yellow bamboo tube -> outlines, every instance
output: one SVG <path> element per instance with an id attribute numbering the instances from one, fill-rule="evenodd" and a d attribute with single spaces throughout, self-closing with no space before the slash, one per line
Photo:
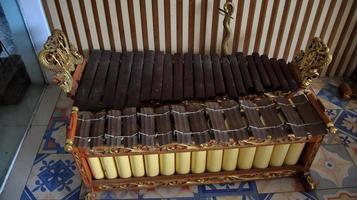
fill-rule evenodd
<path id="1" fill-rule="evenodd" d="M 225 171 L 232 171 L 236 169 L 236 165 L 238 158 L 239 149 L 237 148 L 233 148 L 235 149 L 228 149 L 224 150 L 223 154 L 223 158 L 222 169 Z"/>
<path id="2" fill-rule="evenodd" d="M 254 159 L 253 166 L 255 168 L 259 168 L 259 169 L 263 168 L 267 168 L 269 164 L 269 163 L 272 153 L 274 146 L 275 145 L 271 145 L 267 146 L 263 146 L 257 147 L 257 148 Z"/>
<path id="3" fill-rule="evenodd" d="M 115 162 L 117 167 L 118 173 L 121 178 L 128 178 L 132 176 L 131 169 L 130 165 L 129 156 L 118 156 L 116 157 L 115 158 Z"/>
<path id="4" fill-rule="evenodd" d="M 145 171 L 147 176 L 153 177 L 154 176 L 158 176 L 159 174 L 159 155 L 157 154 L 147 154 L 149 155 L 144 155 L 145 167 Z"/>
<path id="5" fill-rule="evenodd" d="M 210 150 L 212 151 L 207 151 L 207 165 L 206 163 L 207 171 L 210 172 L 216 172 L 221 171 L 222 165 L 223 150 Z"/>
<path id="6" fill-rule="evenodd" d="M 240 169 L 251 169 L 253 164 L 254 156 L 256 151 L 256 147 L 248 147 L 244 148 L 240 148 L 238 158 L 237 167 Z"/>
<path id="7" fill-rule="evenodd" d="M 94 178 L 97 179 L 103 179 L 104 177 L 104 172 L 101 165 L 100 160 L 98 157 L 88 157 L 87 160 L 91 171 Z"/>
<path id="8" fill-rule="evenodd" d="M 176 158 L 175 162 L 176 168 L 176 173 L 179 174 L 188 174 L 190 171 L 191 153 L 192 152 L 184 152 L 182 153 L 176 153 Z"/>
<path id="9" fill-rule="evenodd" d="M 143 157 L 142 155 L 132 155 L 134 156 L 130 156 L 130 163 L 132 171 L 133 176 L 136 177 L 141 177 L 145 175 L 145 173 Z"/>
<path id="10" fill-rule="evenodd" d="M 112 179 L 117 178 L 118 174 L 116 168 L 115 162 L 113 157 L 101 157 L 100 160 L 102 164 L 105 176 L 108 179 Z"/>
<path id="11" fill-rule="evenodd" d="M 191 165 L 191 172 L 194 173 L 203 173 L 205 171 L 206 167 L 206 151 L 195 151 L 197 152 L 192 152 Z"/>
<path id="12" fill-rule="evenodd" d="M 160 174 L 163 175 L 173 175 L 175 172 L 175 154 L 173 153 L 167 153 L 163 154 L 160 154 Z"/>
<path id="13" fill-rule="evenodd" d="M 275 167 L 277 167 L 282 166 L 288 151 L 290 144 L 281 144 L 279 145 L 275 145 L 272 153 L 269 165 Z"/>
<path id="14" fill-rule="evenodd" d="M 301 154 L 304 148 L 305 144 L 306 143 L 294 143 L 296 144 L 291 144 L 287 153 L 284 163 L 286 165 L 295 165 L 298 161 Z"/>

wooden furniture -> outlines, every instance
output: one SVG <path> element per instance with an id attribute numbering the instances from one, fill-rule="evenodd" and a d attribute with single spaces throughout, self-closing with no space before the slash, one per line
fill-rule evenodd
<path id="1" fill-rule="evenodd" d="M 324 112 L 322 105 L 308 88 L 313 79 L 318 76 L 318 71 L 332 60 L 327 46 L 320 40 L 315 37 L 305 50 L 299 53 L 290 64 L 283 59 L 270 58 L 260 54 L 245 55 L 239 52 L 228 55 L 204 55 L 188 53 L 171 55 L 163 52 L 117 52 L 93 50 L 87 62 L 80 56 L 61 31 L 56 30 L 47 42 L 39 57 L 41 64 L 56 73 L 54 80 L 74 101 L 65 147 L 73 156 L 85 186 L 92 190 L 131 189 L 150 187 L 218 183 L 273 178 L 291 176 L 300 176 L 308 189 L 315 189 L 315 184 L 309 172 L 310 167 L 325 134 L 336 131 L 333 124 Z"/>

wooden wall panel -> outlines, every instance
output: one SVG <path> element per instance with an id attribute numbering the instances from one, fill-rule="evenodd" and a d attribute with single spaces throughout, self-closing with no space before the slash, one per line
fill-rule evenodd
<path id="1" fill-rule="evenodd" d="M 50 29 L 62 29 L 67 35 L 70 41 L 76 45 L 80 51 L 87 55 L 93 49 L 100 49 L 121 51 L 150 50 L 163 51 L 172 53 L 181 52 L 190 52 L 206 54 L 211 53 L 221 53 L 221 43 L 224 33 L 222 24 L 224 16 L 218 12 L 218 8 L 223 6 L 226 0 L 42 0 Z M 353 0 L 230 0 L 235 7 L 231 27 L 233 32 L 229 46 L 229 51 L 242 51 L 246 54 L 250 54 L 254 51 L 267 54 L 271 57 L 284 58 L 290 61 L 301 48 L 305 48 L 308 41 L 315 36 L 322 38 L 329 45 L 334 56 L 333 62 L 322 72 L 324 76 L 350 76 L 357 66 L 357 39 L 356 34 L 357 30 L 357 1 Z"/>

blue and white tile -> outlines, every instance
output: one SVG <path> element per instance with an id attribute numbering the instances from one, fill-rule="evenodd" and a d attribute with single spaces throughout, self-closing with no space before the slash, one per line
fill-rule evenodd
<path id="1" fill-rule="evenodd" d="M 218 184 L 202 185 L 198 186 L 198 190 L 201 198 L 209 197 L 230 196 L 240 196 L 244 199 L 257 199 L 257 189 L 255 181 L 249 181 L 247 182 L 230 183 L 224 184 Z"/>
<path id="2" fill-rule="evenodd" d="M 264 180 L 257 180 L 256 183 L 258 193 L 268 193 L 287 192 L 295 192 L 304 191 L 304 188 L 300 180 L 296 177 L 287 177 L 285 178 L 268 179 Z"/>
<path id="3" fill-rule="evenodd" d="M 323 190 L 319 190 L 316 192 L 317 194 L 318 199 L 323 200 L 356 200 L 357 198 L 357 188 L 343 188 L 341 189 L 335 189 Z"/>
<path id="4" fill-rule="evenodd" d="M 315 193 L 307 192 L 290 192 L 286 193 L 275 193 L 259 194 L 259 199 L 262 200 L 315 200 L 319 199 L 317 198 Z"/>
<path id="5" fill-rule="evenodd" d="M 314 179 L 317 183 L 317 188 L 320 189 L 339 188 L 357 186 L 357 169 L 347 152 L 343 145 L 322 145 L 319 150 L 313 162 L 310 170 L 312 175 Z"/>
<path id="6" fill-rule="evenodd" d="M 355 140 L 357 140 L 357 113 L 349 112 L 351 111 L 344 110 L 335 120 L 335 125 L 341 132 L 343 134 L 350 137 Z"/>
<path id="7" fill-rule="evenodd" d="M 22 195 L 22 199 L 64 199 L 66 200 L 71 199 L 78 199 L 79 197 L 81 185 L 81 180 L 75 165 L 72 155 L 68 154 L 38 154 L 35 160 L 29 177 Z"/>
<path id="8" fill-rule="evenodd" d="M 338 86 L 336 86 L 330 83 L 328 83 L 318 92 L 318 96 L 323 99 L 329 101 L 329 102 L 342 108 L 343 108 L 347 105 L 348 101 L 346 101 L 342 100 L 339 96 L 338 90 Z"/>
<path id="9" fill-rule="evenodd" d="M 123 200 L 127 200 L 138 199 L 139 197 L 139 191 L 137 190 L 120 190 L 116 191 L 104 191 L 96 192 L 95 195 L 95 199 L 100 200 L 114 200 L 118 199 Z"/>
<path id="10" fill-rule="evenodd" d="M 69 125 L 69 119 L 65 116 L 56 114 L 58 115 L 56 116 L 53 115 L 48 125 L 47 129 L 43 138 L 39 152 L 40 153 L 66 153 L 64 150 L 64 146 L 66 138 L 66 130 L 68 123 Z"/>
<path id="11" fill-rule="evenodd" d="M 197 186 L 179 186 L 177 187 L 159 187 L 147 189 L 143 189 L 139 191 L 139 199 L 160 199 L 164 198 L 185 199 L 193 199 L 198 198 L 198 191 Z"/>

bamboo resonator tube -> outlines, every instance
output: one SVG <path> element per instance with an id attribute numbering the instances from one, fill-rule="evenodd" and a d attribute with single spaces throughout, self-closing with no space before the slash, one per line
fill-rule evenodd
<path id="1" fill-rule="evenodd" d="M 174 174 L 187 174 L 191 173 L 198 174 L 208 172 L 215 172 L 254 169 L 262 169 L 270 167 L 278 167 L 292 165 L 296 165 L 304 149 L 305 143 L 294 143 L 290 144 L 282 144 L 254 147 L 246 147 L 221 150 L 215 150 L 173 153 L 139 155 L 108 157 L 91 157 L 87 158 L 88 163 L 94 179 L 104 179 L 139 177 L 148 176 L 148 177 L 173 175 Z"/>

